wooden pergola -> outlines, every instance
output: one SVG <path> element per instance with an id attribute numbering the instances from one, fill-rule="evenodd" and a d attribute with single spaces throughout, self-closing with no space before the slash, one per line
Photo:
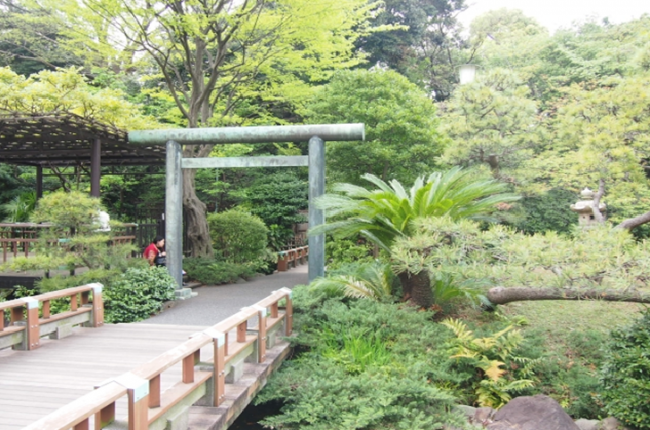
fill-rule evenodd
<path id="1" fill-rule="evenodd" d="M 42 197 L 42 188 L 43 168 L 52 168 L 74 166 L 89 167 L 91 179 L 91 195 L 99 197 L 99 189 L 102 166 L 165 165 L 165 146 L 134 146 L 128 144 L 128 133 L 116 127 L 70 113 L 56 113 L 34 114 L 14 113 L 0 114 L 0 163 L 19 165 L 37 166 L 37 196 Z"/>

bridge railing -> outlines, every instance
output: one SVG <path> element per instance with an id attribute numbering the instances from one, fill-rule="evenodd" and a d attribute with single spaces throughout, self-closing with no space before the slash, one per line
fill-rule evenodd
<path id="1" fill-rule="evenodd" d="M 63 331 L 74 325 L 83 324 L 94 327 L 103 325 L 104 313 L 103 315 L 102 284 L 96 283 L 4 302 L 0 302 L 0 349 L 11 347 L 17 349 L 32 350 L 40 346 L 40 338 L 47 335 L 53 334 L 57 337 L 64 337 Z M 66 298 L 70 300 L 69 310 L 51 314 L 51 301 Z M 4 311 L 9 310 L 9 325 L 5 325 Z M 92 303 L 90 298 L 92 292 Z"/>
<path id="2" fill-rule="evenodd" d="M 127 395 L 129 430 L 145 430 L 158 421 L 165 418 L 178 405 L 188 407 L 207 393 L 211 405 L 217 407 L 225 401 L 226 383 L 234 383 L 241 377 L 244 361 L 265 362 L 267 347 L 272 347 L 278 334 L 290 336 L 292 332 L 292 305 L 291 290 L 284 288 L 273 293 L 266 298 L 207 329 L 194 335 L 190 339 L 133 370 L 101 385 L 97 389 L 27 427 L 23 430 L 89 430 L 92 417 L 95 430 L 106 427 L 115 420 L 116 401 Z M 166 390 L 162 391 L 162 379 L 164 371 L 181 362 L 181 381 Z M 212 344 L 215 355 L 210 360 L 201 361 L 201 349 Z M 233 343 L 227 340 L 231 331 L 235 337 Z M 284 301 L 284 312 L 280 312 L 280 301 Z M 257 322 L 249 327 L 249 322 L 256 318 Z"/>

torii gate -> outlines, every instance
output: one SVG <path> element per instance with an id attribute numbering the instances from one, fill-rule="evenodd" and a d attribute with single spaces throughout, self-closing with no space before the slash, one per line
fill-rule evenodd
<path id="1" fill-rule="evenodd" d="M 182 291 L 182 168 L 282 167 L 301 166 L 309 166 L 309 228 L 324 224 L 325 216 L 323 211 L 315 207 L 314 200 L 325 192 L 325 141 L 353 141 L 365 139 L 365 124 L 334 124 L 327 125 L 239 127 L 130 131 L 128 135 L 129 144 L 145 146 L 166 145 L 166 208 L 165 206 L 167 266 L 170 275 L 177 281 L 177 296 L 187 296 L 190 291 Z M 265 143 L 304 142 L 309 141 L 309 156 L 238 157 L 224 158 L 183 158 L 181 145 L 245 143 Z M 309 261 L 308 268 L 310 281 L 324 274 L 325 246 L 325 235 L 308 237 L 309 253 Z"/>

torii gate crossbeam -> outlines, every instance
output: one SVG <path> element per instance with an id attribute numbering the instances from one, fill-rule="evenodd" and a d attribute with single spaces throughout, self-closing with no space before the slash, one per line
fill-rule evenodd
<path id="1" fill-rule="evenodd" d="M 166 145 L 166 206 L 165 210 L 167 265 L 170 274 L 176 280 L 178 289 L 182 289 L 182 168 L 219 167 L 256 167 L 309 166 L 309 229 L 325 223 L 325 213 L 314 205 L 314 200 L 325 192 L 325 141 L 348 141 L 365 140 L 365 131 L 364 124 L 333 124 L 322 125 L 206 128 L 133 131 L 129 133 L 129 143 L 135 145 Z M 212 158 L 194 159 L 182 159 L 182 145 L 202 144 L 304 142 L 309 141 L 309 155 L 305 157 L 260 157 L 216 159 Z M 309 236 L 309 281 L 324 274 L 325 248 L 325 235 Z"/>

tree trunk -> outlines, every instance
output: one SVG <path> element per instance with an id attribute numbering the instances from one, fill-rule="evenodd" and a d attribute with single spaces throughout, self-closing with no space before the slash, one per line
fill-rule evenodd
<path id="1" fill-rule="evenodd" d="M 183 169 L 183 204 L 185 211 L 185 218 L 187 230 L 187 235 L 188 247 L 191 257 L 205 257 L 212 258 L 214 254 L 208 228 L 206 213 L 206 205 L 197 198 L 195 191 L 195 169 Z"/>
<path id="2" fill-rule="evenodd" d="M 487 294 L 487 298 L 494 304 L 504 304 L 517 301 L 560 300 L 599 300 L 623 302 L 650 303 L 650 294 L 641 293 L 637 291 L 596 290 L 549 288 L 519 287 L 503 288 L 505 287 L 496 287 L 490 289 Z"/>
<path id="3" fill-rule="evenodd" d="M 417 274 L 407 272 L 401 273 L 398 276 L 402 285 L 405 295 L 405 300 L 408 300 L 407 295 L 408 293 L 412 302 L 419 307 L 428 308 L 433 304 L 433 293 L 431 288 L 429 275 L 427 271 L 424 270 Z"/>

